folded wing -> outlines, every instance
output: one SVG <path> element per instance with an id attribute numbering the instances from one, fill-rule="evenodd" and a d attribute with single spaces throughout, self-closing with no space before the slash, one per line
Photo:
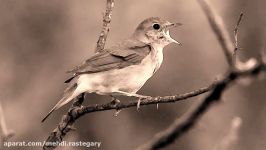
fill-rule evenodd
<path id="1" fill-rule="evenodd" d="M 72 79 L 81 74 L 85 74 L 101 72 L 106 71 L 113 69 L 121 69 L 132 65 L 136 65 L 140 63 L 150 52 L 151 51 L 151 47 L 147 44 L 138 41 L 132 40 L 127 40 L 112 47 L 100 53 L 96 53 L 95 55 L 88 59 L 82 64 L 67 72 L 75 74 L 74 75 L 74 76 L 64 82 L 66 83 L 70 82 Z"/>

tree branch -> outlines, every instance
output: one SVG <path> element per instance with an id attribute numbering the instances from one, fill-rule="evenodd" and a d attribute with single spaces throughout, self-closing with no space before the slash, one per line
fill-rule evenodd
<path id="1" fill-rule="evenodd" d="M 228 73 L 224 76 L 222 80 L 219 81 L 210 94 L 206 97 L 190 111 L 181 117 L 176 119 L 167 129 L 158 133 L 150 140 L 146 143 L 135 149 L 138 150 L 152 150 L 161 148 L 166 146 L 172 143 L 188 131 L 199 121 L 201 117 L 210 107 L 214 103 L 218 102 L 221 96 L 226 89 L 230 85 L 238 78 L 246 76 L 253 77 L 262 72 L 266 72 L 266 62 L 262 62 L 258 63 L 255 59 L 251 59 L 245 63 L 239 62 L 239 64 L 234 64 L 233 60 L 233 56 L 234 52 L 238 47 L 237 38 L 238 27 L 240 23 L 244 13 L 241 13 L 239 18 L 234 32 L 235 38 L 235 43 L 236 49 L 234 47 L 234 45 L 230 39 L 229 33 L 226 29 L 224 24 L 221 18 L 214 10 L 208 1 L 209 0 L 198 0 L 199 3 L 208 19 L 209 23 L 219 42 L 221 46 L 226 58 L 229 65 Z"/>
<path id="2" fill-rule="evenodd" d="M 111 20 L 112 10 L 114 6 L 114 0 L 107 0 L 106 9 L 105 16 L 104 14 L 103 20 L 103 24 L 101 32 L 99 38 L 97 42 L 97 46 L 96 47 L 95 52 L 100 52 L 104 50 L 105 43 L 107 38 L 108 32 L 109 34 Z"/>
<path id="3" fill-rule="evenodd" d="M 63 116 L 58 126 L 55 128 L 46 141 L 46 145 L 44 147 L 45 150 L 51 150 L 56 148 L 57 147 L 52 144 L 55 143 L 60 143 L 66 134 L 73 129 L 73 125 L 76 120 L 80 117 L 84 116 L 85 114 L 100 111 L 104 111 L 114 109 L 118 110 L 120 109 L 132 107 L 136 107 L 138 103 L 138 100 L 131 101 L 127 103 L 121 103 L 113 104 L 112 102 L 100 105 L 98 104 L 87 106 L 81 106 L 82 103 L 84 99 L 84 94 L 83 94 L 75 101 L 73 105 L 69 110 L 67 114 Z M 162 103 L 167 103 L 179 101 L 194 97 L 207 92 L 211 90 L 217 85 L 217 81 L 214 81 L 213 83 L 209 85 L 187 93 L 171 96 L 160 97 L 156 97 L 148 99 L 145 99 L 141 100 L 140 105 L 148 105 Z"/>
<path id="4" fill-rule="evenodd" d="M 199 89 L 188 93 L 171 96 L 160 97 L 156 97 L 144 99 L 140 102 L 140 105 L 148 105 L 162 103 L 167 103 L 174 102 L 182 100 L 202 94 L 206 92 L 211 91 L 203 100 L 201 103 L 200 103 L 193 109 L 179 119 L 178 119 L 167 129 L 157 134 L 148 142 L 142 146 L 138 148 L 139 150 L 154 149 L 160 148 L 172 143 L 176 139 L 191 129 L 204 113 L 208 110 L 211 105 L 219 100 L 222 94 L 226 88 L 230 85 L 237 79 L 244 76 L 254 76 L 261 72 L 266 71 L 266 67 L 265 63 L 257 63 L 250 65 L 244 69 L 233 69 L 234 65 L 232 57 L 233 55 L 234 45 L 231 41 L 228 33 L 225 28 L 220 16 L 217 15 L 210 6 L 210 4 L 205 0 L 198 0 L 201 5 L 218 40 L 221 45 L 229 65 L 231 66 L 227 74 L 220 80 L 214 82 L 208 86 Z M 61 142 L 64 137 L 69 131 L 73 129 L 72 125 L 79 117 L 83 116 L 88 113 L 113 109 L 121 109 L 126 108 L 133 107 L 137 106 L 138 102 L 137 100 L 126 103 L 119 103 L 115 104 L 111 103 L 90 105 L 88 106 L 83 106 L 81 105 L 84 99 L 84 93 L 74 103 L 69 110 L 67 115 L 64 115 L 58 126 L 54 130 L 51 134 L 46 141 L 47 145 L 44 145 L 44 149 L 55 149 L 57 146 L 51 146 L 49 142 Z M 112 0 L 107 0 L 107 7 L 106 14 L 110 13 L 104 17 L 103 24 L 103 29 L 101 33 L 98 41 L 96 50 L 97 52 L 103 50 L 107 35 L 109 31 L 109 24 L 111 20 L 111 13 L 113 6 Z"/>
<path id="5" fill-rule="evenodd" d="M 218 81 L 218 82 L 210 94 L 204 98 L 202 102 L 201 102 L 194 108 L 180 118 L 178 118 L 166 129 L 158 133 L 149 141 L 143 145 L 135 149 L 138 150 L 153 150 L 161 148 L 166 146 L 172 143 L 183 135 L 193 127 L 199 120 L 204 113 L 209 109 L 212 104 L 217 102 L 219 101 L 221 96 L 227 87 L 228 87 L 237 79 L 241 77 L 248 76 L 253 77 L 251 76 L 255 76 L 261 72 L 266 72 L 266 64 L 260 64 L 249 70 L 241 71 L 236 71 L 238 72 L 233 71 L 229 72 L 222 80 Z"/>
<path id="6" fill-rule="evenodd" d="M 67 114 L 63 116 L 60 122 L 56 128 L 50 133 L 50 135 L 45 142 L 44 146 L 43 147 L 44 150 L 52 150 L 56 148 L 61 141 L 62 143 L 62 141 L 65 136 L 69 131 L 74 130 L 73 125 L 76 119 L 73 118 L 75 118 L 75 114 L 72 113 L 72 109 L 73 110 L 76 108 L 82 107 L 81 104 L 83 103 L 85 94 L 84 93 L 78 96 L 78 97 L 72 105 L 70 109 L 69 109 Z"/>
<path id="7" fill-rule="evenodd" d="M 238 19 L 237 23 L 235 27 L 234 32 L 235 45 L 233 55 L 234 63 L 236 66 L 237 61 L 236 63 L 237 56 L 237 52 L 239 48 L 238 45 L 238 34 L 239 26 L 244 14 L 242 13 L 244 12 L 241 12 Z"/>
<path id="8" fill-rule="evenodd" d="M 1 138 L 0 145 L 1 143 L 0 148 L 2 148 L 5 141 L 6 141 L 13 136 L 14 136 L 14 131 L 10 130 L 8 130 L 5 119 L 3 108 L 1 102 L 0 103 L 0 140 Z"/>
<path id="9" fill-rule="evenodd" d="M 85 94 L 83 93 L 77 98 L 68 111 L 68 114 L 63 116 L 58 126 L 52 131 L 50 135 L 45 142 L 45 143 L 43 147 L 44 150 L 51 150 L 55 149 L 62 140 L 66 134 L 68 132 L 74 128 L 72 127 L 75 121 L 76 120 L 72 118 L 75 118 L 74 113 L 72 115 L 72 110 L 74 110 L 76 108 L 82 108 L 82 104 L 84 100 Z M 104 48 L 108 34 L 110 29 L 111 17 L 112 10 L 114 6 L 114 0 L 107 0 L 106 5 L 106 11 L 103 20 L 103 25 L 102 30 L 99 36 L 99 38 L 97 42 L 97 46 L 96 47 L 95 52 L 100 52 L 104 50 Z"/>
<path id="10" fill-rule="evenodd" d="M 238 34 L 239 26 L 244 14 L 245 13 L 241 12 L 238 19 L 237 23 L 234 30 L 234 34 L 235 44 L 235 50 L 234 48 L 235 52 L 238 48 Z"/>
<path id="11" fill-rule="evenodd" d="M 158 96 L 159 97 L 153 97 L 141 100 L 140 103 L 141 106 L 148 105 L 163 103 L 168 103 L 175 102 L 188 99 L 189 98 L 194 97 L 207 92 L 211 90 L 216 86 L 217 82 L 215 81 L 209 85 L 205 87 L 200 88 L 196 90 L 182 94 L 175 95 L 171 96 L 166 96 L 162 97 Z M 85 114 L 94 112 L 110 110 L 114 109 L 119 110 L 125 108 L 136 107 L 139 101 L 137 100 L 132 100 L 131 102 L 125 103 L 119 102 L 121 103 L 114 104 L 111 102 L 104 104 L 98 104 L 86 106 L 73 110 L 74 113 L 75 111 L 75 115 L 78 119 L 81 116 L 85 115 Z"/>
<path id="12" fill-rule="evenodd" d="M 224 24 L 221 17 L 218 15 L 217 14 L 215 10 L 208 0 L 198 0 L 199 3 L 207 18 L 209 23 L 219 42 L 221 46 L 225 56 L 229 65 L 230 66 L 234 66 L 233 59 L 232 59 L 234 47 L 234 45 L 231 40 L 230 38 L 230 34 L 228 33 Z"/>
<path id="13" fill-rule="evenodd" d="M 266 64 L 263 65 L 259 65 L 249 70 L 244 71 L 232 72 L 227 75 L 226 78 L 220 81 L 215 81 L 210 85 L 191 92 L 186 93 L 173 96 L 157 97 L 147 99 L 143 99 L 140 103 L 140 105 L 148 105 L 162 103 L 167 103 L 179 101 L 184 100 L 188 98 L 194 97 L 207 92 L 213 90 L 211 94 L 198 106 L 197 106 L 195 110 L 183 117 L 183 119 L 178 120 L 174 123 L 174 127 L 170 127 L 171 130 L 167 129 L 167 132 L 163 131 L 163 132 L 156 135 L 155 137 L 159 137 L 161 138 L 156 138 L 151 141 L 138 149 L 142 150 L 151 149 L 155 149 L 165 145 L 182 135 L 187 130 L 193 126 L 199 118 L 208 108 L 208 106 L 220 98 L 220 96 L 224 89 L 233 81 L 238 78 L 242 76 L 250 76 L 255 75 L 262 71 L 266 71 Z M 68 112 L 68 114 L 63 116 L 57 128 L 54 130 L 46 141 L 47 145 L 45 148 L 45 150 L 55 149 L 50 142 L 61 142 L 64 137 L 67 133 L 73 129 L 73 125 L 76 120 L 80 117 L 84 116 L 86 114 L 99 111 L 104 111 L 114 109 L 120 109 L 132 107 L 136 107 L 139 100 L 132 101 L 128 103 L 121 103 L 115 104 L 111 103 L 101 104 L 102 105 L 97 104 L 88 106 L 81 106 L 80 104 L 84 99 L 84 95 L 81 95 Z M 172 133 L 175 135 L 173 139 L 169 139 L 169 137 L 173 137 Z"/>

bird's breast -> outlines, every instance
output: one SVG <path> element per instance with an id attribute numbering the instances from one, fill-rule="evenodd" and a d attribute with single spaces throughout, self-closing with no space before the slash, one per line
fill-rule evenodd
<path id="1" fill-rule="evenodd" d="M 123 91 L 132 92 L 137 92 L 154 73 L 158 70 L 162 63 L 163 59 L 163 55 L 162 48 L 160 49 L 154 49 L 142 60 L 140 64 L 134 65 L 121 69 L 114 71 L 114 75 L 115 74 L 120 78 L 115 80 L 117 81 L 118 80 L 120 81 L 118 83 L 120 87 L 124 87 L 122 89 Z"/>

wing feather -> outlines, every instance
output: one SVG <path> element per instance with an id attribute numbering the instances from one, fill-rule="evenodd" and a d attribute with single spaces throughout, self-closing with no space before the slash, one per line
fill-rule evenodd
<path id="1" fill-rule="evenodd" d="M 88 59 L 82 64 L 67 72 L 69 73 L 73 73 L 74 75 L 72 78 L 76 77 L 80 74 L 90 73 L 94 73 L 111 70 L 112 69 L 119 69 L 133 65 L 137 65 L 138 64 L 150 53 L 151 49 L 152 48 L 148 45 L 138 41 L 126 41 L 119 45 L 114 46 L 100 53 L 96 53 L 95 55 Z M 72 79 L 66 81 L 68 82 L 66 83 L 70 82 L 71 80 Z"/>

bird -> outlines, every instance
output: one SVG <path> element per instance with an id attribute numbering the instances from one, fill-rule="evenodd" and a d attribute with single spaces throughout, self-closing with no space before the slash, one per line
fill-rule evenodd
<path id="1" fill-rule="evenodd" d="M 123 96 L 135 97 L 141 99 L 151 97 L 137 94 L 137 91 L 144 85 L 147 80 L 153 76 L 155 72 L 159 69 L 163 61 L 163 51 L 164 47 L 171 43 L 181 44 L 170 36 L 169 29 L 182 25 L 181 23 L 172 23 L 159 17 L 150 17 L 141 22 L 130 37 L 117 43 L 109 48 L 103 50 L 103 51 L 95 53 L 93 56 L 86 60 L 81 64 L 66 72 L 73 74 L 69 79 L 65 81 L 68 85 L 63 94 L 63 96 L 42 120 L 43 123 L 51 113 L 63 106 L 78 96 L 83 93 L 95 93 L 101 95 L 107 95 L 112 97 Z"/>

